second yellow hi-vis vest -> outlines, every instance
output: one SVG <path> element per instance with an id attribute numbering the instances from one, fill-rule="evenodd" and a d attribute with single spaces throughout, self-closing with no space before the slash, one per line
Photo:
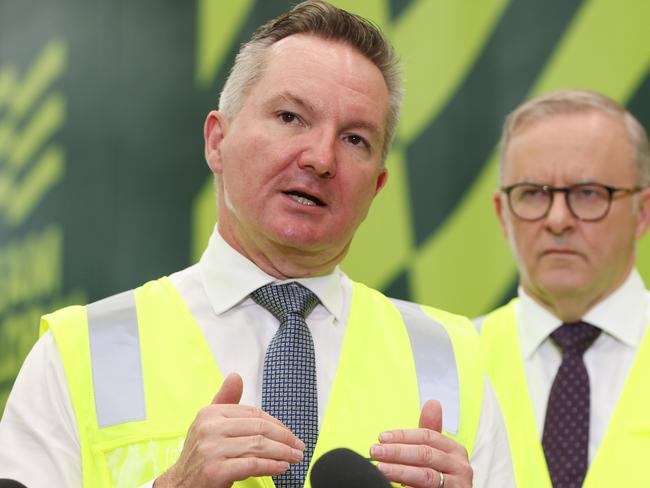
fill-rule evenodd
<path id="1" fill-rule="evenodd" d="M 488 314 L 479 325 L 482 345 L 487 371 L 498 398 L 507 427 L 515 473 L 518 488 L 552 488 L 529 393 L 520 346 L 515 310 L 516 298 L 508 304 Z M 645 465 L 650 452 L 650 327 L 648 327 L 617 404 L 606 433 L 587 473 L 582 488 L 639 487 L 650 487 L 650 471 Z"/>
<path id="2" fill-rule="evenodd" d="M 158 476 L 177 460 L 188 428 L 201 408 L 209 404 L 222 383 L 223 377 L 200 330 L 174 286 L 166 277 L 138 288 L 83 307 L 70 307 L 42 317 L 41 333 L 51 330 L 62 358 L 79 432 L 84 487 L 136 487 Z M 443 407 L 443 430 L 471 451 L 479 423 L 484 383 L 478 336 L 467 319 L 410 303 L 391 299 L 360 284 L 354 284 L 348 322 L 337 369 L 313 457 L 314 462 L 324 453 L 337 447 L 348 447 L 366 456 L 382 430 L 398 428 L 417 428 L 422 403 L 429 399 L 439 399 Z M 273 488 L 271 477 L 258 477 L 235 483 L 234 488 Z"/>

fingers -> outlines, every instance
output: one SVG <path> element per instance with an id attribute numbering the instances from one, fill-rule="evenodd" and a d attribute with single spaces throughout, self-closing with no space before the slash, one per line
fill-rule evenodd
<path id="1" fill-rule="evenodd" d="M 379 461 L 378 468 L 391 482 L 399 483 L 416 488 L 437 488 L 440 484 L 440 472 L 445 475 L 447 488 L 471 487 L 473 474 L 466 449 L 456 441 L 441 434 L 442 420 L 442 411 L 438 401 L 428 401 L 423 408 L 420 419 L 420 429 L 398 429 L 384 432 L 379 435 L 379 443 L 372 446 L 370 453 L 374 460 Z"/>
<path id="2" fill-rule="evenodd" d="M 199 413 L 190 429 L 191 433 L 198 443 L 213 447 L 213 456 L 224 459 L 236 457 L 258 457 L 269 458 L 289 462 L 300 462 L 305 444 L 280 421 L 272 416 L 256 407 L 234 404 L 214 404 L 203 408 Z M 299 457 L 295 451 L 300 451 Z"/>
<path id="3" fill-rule="evenodd" d="M 431 468 L 418 468 L 396 464 L 383 463 L 379 463 L 378 468 L 384 475 L 388 479 L 394 483 L 399 483 L 403 485 L 415 488 L 438 488 L 440 484 L 440 476 L 439 472 Z M 451 488 L 449 484 L 446 483 L 447 488 Z"/>
<path id="4" fill-rule="evenodd" d="M 448 453 L 431 447 L 427 445 L 415 445 L 393 444 L 389 445 L 379 444 L 371 447 L 371 457 L 377 461 L 408 466 L 429 468 L 433 467 L 437 470 L 445 472 L 449 472 L 454 469 L 456 463 L 455 458 Z"/>
<path id="5" fill-rule="evenodd" d="M 429 446 L 397 445 L 381 445 L 381 449 L 371 448 L 371 455 L 375 460 L 380 461 L 377 467 L 386 477 L 389 481 L 402 484 L 416 488 L 438 488 L 440 481 L 440 473 L 444 473 L 447 488 L 463 488 L 472 486 L 473 472 L 467 456 L 462 453 L 463 449 L 458 449 L 453 453 L 442 452 Z"/>
<path id="6" fill-rule="evenodd" d="M 428 429 L 421 428 L 417 429 L 400 429 L 382 432 L 379 437 L 379 440 L 382 445 L 393 444 L 426 445 L 447 453 L 454 452 L 465 449 L 460 444 L 438 432 Z"/>
<path id="7" fill-rule="evenodd" d="M 213 399 L 212 404 L 238 404 L 241 399 L 243 388 L 243 379 L 236 373 L 230 373 L 225 379 L 220 389 Z"/>
<path id="8" fill-rule="evenodd" d="M 261 418 L 259 419 L 232 419 L 202 424 L 192 433 L 195 445 L 199 446 L 201 457 L 215 461 L 221 460 L 225 461 L 240 458 L 253 458 L 274 460 L 289 463 L 297 463 L 302 460 L 304 447 L 304 443 L 286 428 Z"/>
<path id="9" fill-rule="evenodd" d="M 158 481 L 156 486 L 191 486 L 195 488 L 230 488 L 233 482 L 246 479 L 253 476 L 272 476 L 286 471 L 290 464 L 301 462 L 305 444 L 287 428 L 282 422 L 258 408 L 240 404 L 243 387 L 241 377 L 234 373 L 227 377 L 210 405 L 201 409 L 190 427 L 181 453 L 178 460 Z"/>
<path id="10" fill-rule="evenodd" d="M 225 461 L 223 467 L 224 471 L 229 475 L 226 477 L 227 483 L 231 484 L 236 481 L 258 476 L 274 476 L 285 472 L 289 467 L 289 463 L 270 459 L 248 457 L 250 458 L 236 458 Z"/>
<path id="11" fill-rule="evenodd" d="M 269 438 L 260 434 L 250 436 L 233 438 L 221 448 L 221 456 L 228 459 L 239 458 L 249 458 L 249 457 L 275 460 L 282 461 L 292 464 L 299 463 L 303 457 L 303 450 L 291 447 L 281 442 Z"/>
<path id="12" fill-rule="evenodd" d="M 424 405 L 422 409 L 419 421 L 419 428 L 426 428 L 438 432 L 442 432 L 442 407 L 439 401 L 435 400 L 428 400 Z"/>
<path id="13" fill-rule="evenodd" d="M 260 409 L 249 405 L 216 405 L 212 404 L 200 410 L 196 417 L 200 424 L 218 430 L 212 434 L 230 437 L 241 435 L 269 434 L 274 435 L 274 439 L 300 449 L 304 449 L 305 444 L 279 420 Z"/>
<path id="14" fill-rule="evenodd" d="M 216 425 L 206 428 L 211 436 L 217 436 L 227 438 L 247 438 L 257 436 L 262 436 L 276 442 L 301 451 L 304 450 L 305 444 L 280 422 L 272 418 L 273 422 L 261 417 L 256 419 L 246 418 L 234 418 L 227 422 L 221 422 Z"/>

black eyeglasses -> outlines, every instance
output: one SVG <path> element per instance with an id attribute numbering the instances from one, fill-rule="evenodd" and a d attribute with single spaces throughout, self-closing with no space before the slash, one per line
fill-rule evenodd
<path id="1" fill-rule="evenodd" d="M 523 182 L 500 188 L 500 190 L 507 195 L 509 207 L 513 214 L 522 220 L 531 221 L 539 220 L 547 216 L 552 206 L 555 193 L 564 193 L 566 203 L 572 215 L 576 218 L 583 221 L 597 221 L 605 217 L 609 210 L 615 194 L 621 192 L 631 195 L 641 191 L 643 187 L 625 188 L 619 188 L 597 183 L 585 183 L 577 184 L 566 187 L 555 187 L 548 185 L 542 185 Z"/>

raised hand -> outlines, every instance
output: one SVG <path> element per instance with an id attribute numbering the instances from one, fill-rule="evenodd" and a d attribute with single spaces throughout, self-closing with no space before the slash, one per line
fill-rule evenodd
<path id="1" fill-rule="evenodd" d="M 228 488 L 236 481 L 255 476 L 271 476 L 279 474 L 287 470 L 290 463 L 297 463 L 302 459 L 304 444 L 281 422 L 258 408 L 239 404 L 243 389 L 243 382 L 238 374 L 232 373 L 227 377 L 212 403 L 199 411 L 188 432 L 183 449 L 177 462 L 153 484 L 155 488 L 177 487 L 216 488 Z"/>
<path id="2" fill-rule="evenodd" d="M 417 429 L 401 429 L 382 432 L 379 436 L 379 443 L 373 446 L 370 453 L 373 459 L 379 461 L 378 467 L 390 481 L 415 488 L 471 488 L 473 473 L 465 448 L 455 441 L 441 434 L 442 428 L 442 408 L 437 400 L 429 400 L 424 404 Z"/>

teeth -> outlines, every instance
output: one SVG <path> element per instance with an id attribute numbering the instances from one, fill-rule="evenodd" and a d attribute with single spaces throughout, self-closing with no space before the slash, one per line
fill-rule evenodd
<path id="1" fill-rule="evenodd" d="M 315 206 L 316 204 L 315 202 L 305 197 L 293 194 L 289 194 L 290 197 L 295 201 L 301 204 L 309 206 Z"/>

